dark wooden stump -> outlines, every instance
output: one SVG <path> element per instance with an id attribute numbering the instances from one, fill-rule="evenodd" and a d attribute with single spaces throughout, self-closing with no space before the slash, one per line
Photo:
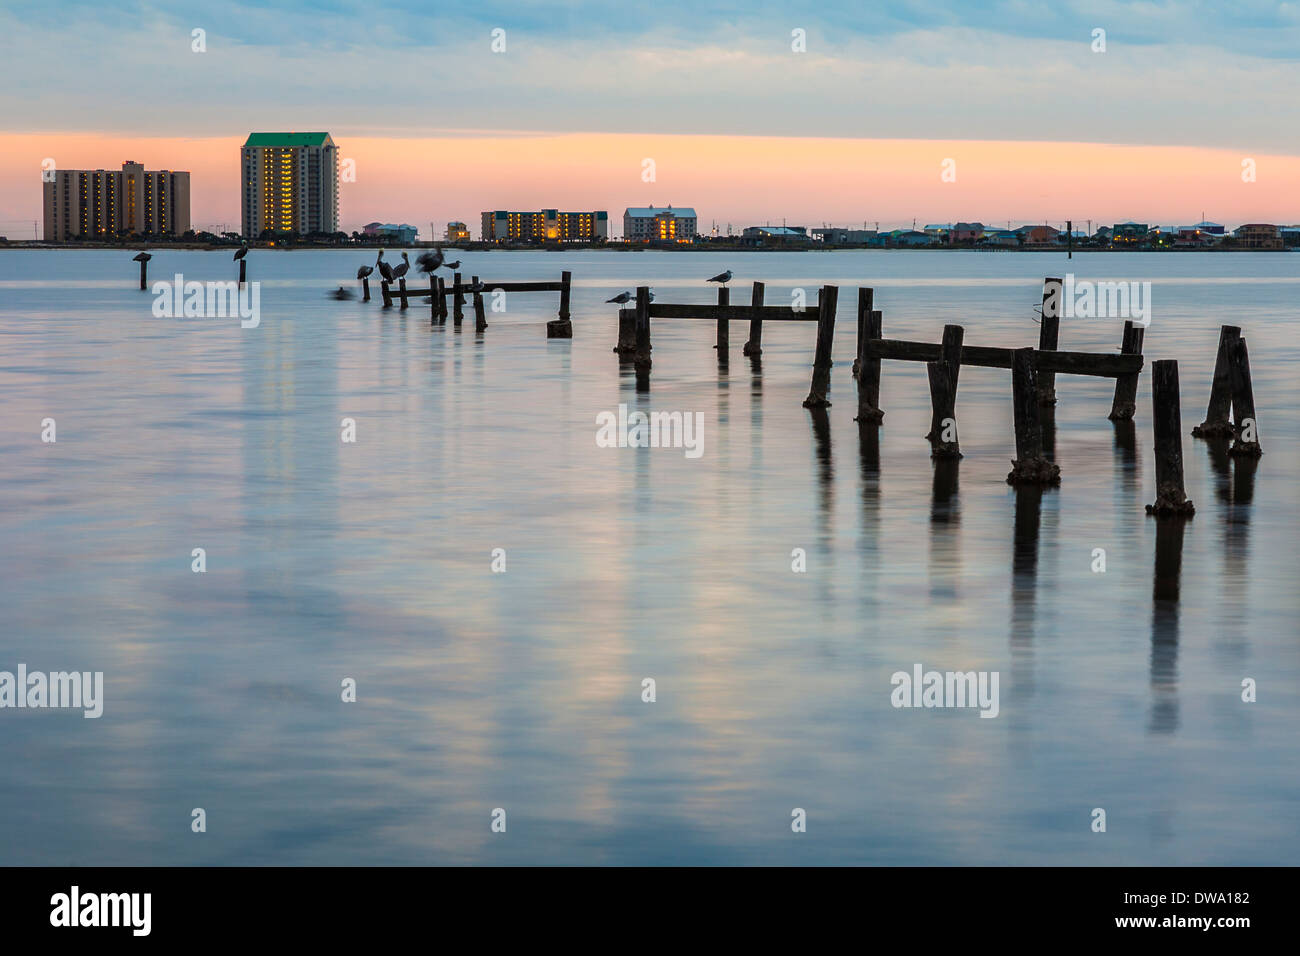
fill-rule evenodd
<path id="1" fill-rule="evenodd" d="M 804 408 L 827 408 L 832 404 L 827 398 L 830 382 L 831 358 L 838 292 L 838 286 L 823 286 L 819 295 L 818 310 L 817 337 L 810 393 L 803 403 Z"/>
<path id="2" fill-rule="evenodd" d="M 386 309 L 392 307 L 392 298 L 389 281 L 385 280 L 381 280 L 381 295 L 383 303 L 382 307 Z"/>
<path id="3" fill-rule="evenodd" d="M 1232 396 L 1232 408 L 1236 437 L 1229 454 L 1233 456 L 1259 457 L 1263 454 L 1259 440 L 1246 338 L 1241 336 L 1234 344 L 1231 354 L 1230 373 Z"/>
<path id="4" fill-rule="evenodd" d="M 455 327 L 460 327 L 463 319 L 465 300 L 460 272 L 455 272 L 453 282 L 453 318 Z"/>
<path id="5" fill-rule="evenodd" d="M 1113 421 L 1125 421 L 1132 420 L 1136 411 L 1136 400 L 1139 381 L 1139 373 L 1117 376 L 1111 412 L 1108 417 Z M 1142 354 L 1145 327 L 1126 320 L 1124 327 L 1120 354 Z"/>
<path id="6" fill-rule="evenodd" d="M 651 355 L 651 334 L 649 308 L 649 287 L 637 287 L 636 294 L 635 321 L 635 341 L 634 362 L 638 373 L 647 373 L 652 366 Z"/>
<path id="7" fill-rule="evenodd" d="M 239 286 L 242 287 L 246 281 L 246 273 L 247 259 L 239 259 Z"/>
<path id="8" fill-rule="evenodd" d="M 930 432 L 927 436 L 932 446 L 932 458 L 962 458 L 955 432 L 955 402 L 960 369 L 962 346 L 964 331 L 961 326 L 945 325 L 941 347 L 943 357 L 940 361 L 927 363 L 932 401 L 932 418 Z M 945 420 L 952 420 L 954 435 L 952 441 L 944 441 Z"/>
<path id="9" fill-rule="evenodd" d="M 475 331 L 480 333 L 486 329 L 488 325 L 486 321 L 482 291 L 476 287 L 479 285 L 479 276 L 471 276 L 471 286 L 474 287 L 473 296 L 473 307 L 475 318 Z"/>
<path id="10" fill-rule="evenodd" d="M 363 292 L 363 296 L 362 300 L 363 302 L 371 300 L 368 277 L 363 277 L 361 281 Z"/>
<path id="11" fill-rule="evenodd" d="M 571 272 L 563 271 L 561 277 L 560 301 L 558 315 L 556 321 L 567 325 L 569 330 L 567 335 L 552 336 L 550 332 L 552 323 L 548 323 L 548 337 L 572 337 L 571 325 L 568 325 L 571 319 L 570 310 L 570 298 Z"/>
<path id="12" fill-rule="evenodd" d="M 714 348 L 718 351 L 719 364 L 727 364 L 729 356 L 729 322 L 724 313 L 716 321 L 716 340 Z M 717 289 L 718 303 L 720 307 L 729 306 L 729 289 L 723 285 Z"/>
<path id="13" fill-rule="evenodd" d="M 762 318 L 755 317 L 750 321 L 749 337 L 742 350 L 742 354 L 748 356 L 756 356 L 761 355 Z M 754 282 L 751 298 L 751 305 L 756 308 L 762 307 L 764 303 L 765 285 L 761 282 Z"/>
<path id="14" fill-rule="evenodd" d="M 139 289 L 144 292 L 147 288 L 147 260 L 141 260 L 139 264 L 140 269 Z"/>
<path id="15" fill-rule="evenodd" d="M 1060 483 L 1060 468 L 1043 456 L 1042 431 L 1039 408 L 1039 394 L 1036 363 L 1032 347 L 1015 350 L 1012 363 L 1013 407 L 1017 457 L 1012 461 L 1013 467 L 1006 477 L 1006 483 L 1013 485 L 1056 485 Z"/>
<path id="16" fill-rule="evenodd" d="M 567 338 L 571 339 L 573 336 L 572 324 L 570 320 L 566 318 L 548 321 L 546 324 L 546 332 L 547 338 Z"/>
<path id="17" fill-rule="evenodd" d="M 1156 472 L 1156 499 L 1154 504 L 1145 506 L 1147 514 L 1188 516 L 1194 514 L 1194 504 L 1185 496 L 1181 440 L 1180 398 L 1177 361 L 1171 360 L 1160 360 L 1152 363 L 1153 425 Z"/>
<path id="18" fill-rule="evenodd" d="M 613 351 L 621 356 L 630 356 L 636 351 L 636 308 L 620 308 L 618 312 L 618 336 L 616 345 Z"/>
<path id="19" fill-rule="evenodd" d="M 1204 438 L 1233 437 L 1236 431 L 1230 419 L 1232 405 L 1231 364 L 1236 343 L 1240 338 L 1240 327 L 1224 325 L 1221 328 L 1210 396 L 1204 421 L 1192 429 L 1192 436 Z"/>
<path id="20" fill-rule="evenodd" d="M 436 325 L 438 321 L 440 306 L 442 286 L 442 280 L 436 276 L 430 275 L 430 296 L 431 318 L 431 326 Z"/>
<path id="21" fill-rule="evenodd" d="M 857 308 L 857 340 L 855 357 L 852 367 L 852 375 L 854 379 L 858 377 L 865 358 L 865 347 L 870 317 L 872 311 L 874 292 L 872 288 L 859 287 L 858 291 Z"/>
<path id="22" fill-rule="evenodd" d="M 1063 279 L 1050 277 L 1044 280 L 1039 350 L 1044 351 L 1055 351 L 1058 347 L 1060 314 L 1063 291 Z M 1038 372 L 1037 392 L 1040 405 L 1055 405 L 1057 401 L 1054 386 L 1055 372 Z"/>
<path id="23" fill-rule="evenodd" d="M 857 421 L 879 424 L 883 422 L 883 412 L 879 407 L 879 399 L 881 360 L 877 357 L 866 357 L 866 346 L 865 340 L 862 346 L 863 356 L 858 378 L 858 410 Z M 866 341 L 882 338 L 883 327 L 882 312 L 874 309 L 867 316 L 865 331 Z"/>
<path id="24" fill-rule="evenodd" d="M 400 304 L 399 310 L 406 310 L 409 304 L 405 277 L 401 277 L 398 281 Z"/>

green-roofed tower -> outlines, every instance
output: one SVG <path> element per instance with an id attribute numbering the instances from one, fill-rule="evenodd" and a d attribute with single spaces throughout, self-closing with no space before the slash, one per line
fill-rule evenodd
<path id="1" fill-rule="evenodd" d="M 249 134 L 241 150 L 242 232 L 246 238 L 256 238 L 264 232 L 292 232 L 302 235 L 314 232 L 332 233 L 338 230 L 338 149 L 328 132 L 257 132 Z"/>

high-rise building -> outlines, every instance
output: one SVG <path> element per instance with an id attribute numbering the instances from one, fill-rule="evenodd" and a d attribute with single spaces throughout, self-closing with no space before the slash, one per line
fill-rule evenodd
<path id="1" fill-rule="evenodd" d="M 241 151 L 242 233 L 246 238 L 256 238 L 265 233 L 333 233 L 338 231 L 338 149 L 327 132 L 250 133 Z"/>
<path id="2" fill-rule="evenodd" d="M 141 163 L 126 161 L 120 170 L 49 170 L 43 184 L 44 235 L 46 241 L 59 242 L 75 239 L 115 239 L 129 235 L 178 236 L 190 230 L 190 173 L 182 171 L 146 171 Z"/>
<path id="3" fill-rule="evenodd" d="M 624 212 L 624 241 L 649 241 L 680 242 L 693 240 L 697 234 L 697 217 L 694 209 L 687 207 L 674 208 L 670 205 L 666 207 L 629 207 Z"/>
<path id="4" fill-rule="evenodd" d="M 556 242 L 589 241 L 608 238 L 608 211 L 564 212 L 554 209 L 548 209 L 535 212 L 482 211 L 482 241 Z"/>

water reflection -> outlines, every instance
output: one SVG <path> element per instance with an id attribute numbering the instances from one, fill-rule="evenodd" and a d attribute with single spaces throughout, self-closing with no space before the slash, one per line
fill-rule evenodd
<path id="1" fill-rule="evenodd" d="M 1136 437 L 1136 423 L 1131 419 L 1112 420 L 1114 435 L 1114 458 L 1119 485 L 1125 493 L 1123 498 L 1130 499 L 1141 493 L 1140 457 L 1138 453 Z"/>
<path id="2" fill-rule="evenodd" d="M 1177 730 L 1179 719 L 1177 676 L 1179 629 L 1179 606 L 1183 542 L 1187 519 L 1174 517 L 1157 518 L 1151 632 L 1150 680 L 1152 696 L 1149 730 L 1155 733 L 1171 733 Z"/>
<path id="3" fill-rule="evenodd" d="M 958 493 L 959 458 L 939 458 L 932 459 L 933 472 L 930 528 L 929 577 L 931 599 L 950 601 L 956 600 L 960 565 L 960 548 L 957 534 L 960 516 Z"/>
<path id="4" fill-rule="evenodd" d="M 1032 697 L 1034 688 L 1033 653 L 1041 514 L 1044 488 L 1036 486 L 1025 485 L 1016 487 L 1013 534 L 1010 646 L 1012 679 L 1009 693 L 1016 697 Z"/>
<path id="5" fill-rule="evenodd" d="M 819 545 L 824 554 L 829 550 L 833 523 L 833 481 L 834 475 L 829 416 L 826 408 L 809 408 L 814 437 L 815 453 L 818 471 L 819 511 Z"/>

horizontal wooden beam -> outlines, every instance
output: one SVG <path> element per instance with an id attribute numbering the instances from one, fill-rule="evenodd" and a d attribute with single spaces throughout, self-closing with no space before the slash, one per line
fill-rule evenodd
<path id="1" fill-rule="evenodd" d="M 1056 373 L 1114 377 L 1141 372 L 1144 358 L 1139 354 L 1115 354 L 1034 350 L 1037 370 Z M 864 347 L 869 358 L 925 362 L 942 361 L 941 344 L 885 339 L 869 339 Z M 961 365 L 1010 369 L 1016 349 L 963 345 L 961 352 Z"/>
<path id="2" fill-rule="evenodd" d="M 489 293 L 499 289 L 508 292 L 560 292 L 564 289 L 562 282 L 555 281 L 521 282 L 501 282 L 493 283 L 484 281 L 480 292 Z M 419 286 L 417 287 L 408 285 L 408 297 L 429 298 L 436 294 L 432 287 Z M 445 283 L 443 296 L 455 295 L 457 289 L 453 283 Z M 468 283 L 462 283 L 458 290 L 463 294 L 469 294 L 473 292 Z M 389 285 L 395 290 L 395 283 Z"/>
<path id="3" fill-rule="evenodd" d="M 816 303 L 810 303 L 801 311 L 797 312 L 791 307 L 739 305 L 650 303 L 649 308 L 650 318 L 677 319 L 733 320 L 739 321 L 766 320 L 781 320 L 817 322 L 818 314 Z"/>

